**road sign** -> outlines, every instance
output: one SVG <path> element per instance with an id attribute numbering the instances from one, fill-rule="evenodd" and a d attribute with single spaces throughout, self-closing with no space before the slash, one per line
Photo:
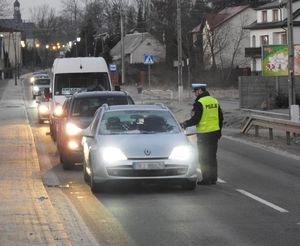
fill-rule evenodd
<path id="1" fill-rule="evenodd" d="M 154 57 L 155 56 L 151 55 L 144 54 L 144 63 L 145 65 L 149 65 L 154 64 Z"/>
<path id="2" fill-rule="evenodd" d="M 112 73 L 113 72 L 117 70 L 117 68 L 116 64 L 109 64 L 109 69 Z"/>

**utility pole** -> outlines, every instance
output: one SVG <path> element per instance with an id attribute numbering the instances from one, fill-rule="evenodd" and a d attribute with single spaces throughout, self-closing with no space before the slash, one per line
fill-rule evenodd
<path id="1" fill-rule="evenodd" d="M 182 72 L 182 41 L 181 22 L 181 0 L 177 0 L 177 36 L 178 54 L 178 99 L 180 103 L 182 100 L 183 91 Z"/>
<path id="2" fill-rule="evenodd" d="M 122 62 L 121 67 L 121 77 L 122 79 L 121 84 L 124 84 L 125 82 L 125 65 L 124 48 L 124 32 L 123 15 L 123 6 L 121 6 L 120 15 L 121 15 L 121 19 L 120 22 L 121 20 L 120 26 L 121 24 L 121 64 Z"/>
<path id="3" fill-rule="evenodd" d="M 299 121 L 299 106 L 295 105 L 296 101 L 295 87 L 294 74 L 294 50 L 293 29 L 293 15 L 292 4 L 292 0 L 288 0 L 287 3 L 287 18 L 288 38 L 288 87 L 290 115 L 290 119 L 293 120 Z"/>

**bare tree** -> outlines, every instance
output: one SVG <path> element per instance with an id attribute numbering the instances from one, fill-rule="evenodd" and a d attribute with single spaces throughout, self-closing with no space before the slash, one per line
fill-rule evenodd
<path id="1" fill-rule="evenodd" d="M 58 33 L 59 28 L 58 21 L 58 17 L 56 16 L 55 9 L 50 7 L 49 5 L 43 5 L 38 7 L 34 7 L 31 11 L 32 18 L 36 25 L 36 33 L 35 33 L 38 40 L 43 44 L 47 44 L 52 42 L 56 40 Z"/>
<path id="2" fill-rule="evenodd" d="M 222 53 L 222 50 L 226 48 L 228 44 L 228 40 L 229 32 L 228 26 L 227 26 L 220 28 L 215 28 L 211 27 L 207 24 L 206 24 L 203 31 L 204 33 L 204 42 L 203 40 L 204 48 L 204 52 L 205 56 L 209 56 L 203 60 L 211 60 L 211 68 L 212 70 L 216 70 L 217 66 L 217 62 L 216 61 L 217 55 Z M 222 58 L 221 56 L 220 62 L 222 62 Z"/>
<path id="3" fill-rule="evenodd" d="M 77 34 L 78 36 L 79 31 L 80 15 L 81 17 L 83 5 L 82 7 L 82 1 L 86 1 L 85 2 L 87 5 L 87 1 L 85 0 L 62 0 L 62 11 L 61 15 L 67 18 L 69 18 L 71 26 L 68 27 L 73 31 L 73 34 L 75 38 Z"/>

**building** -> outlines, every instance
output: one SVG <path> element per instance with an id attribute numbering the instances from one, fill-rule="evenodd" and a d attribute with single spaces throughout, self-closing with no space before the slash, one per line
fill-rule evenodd
<path id="1" fill-rule="evenodd" d="M 124 50 L 125 62 L 129 64 L 144 64 L 144 54 L 153 55 L 155 63 L 165 62 L 166 53 L 165 46 L 159 41 L 149 33 L 145 32 L 143 33 L 139 33 L 127 34 L 124 38 Z M 121 60 L 121 40 L 111 49 L 110 53 L 113 59 L 113 61 L 117 62 Z"/>
<path id="2" fill-rule="evenodd" d="M 14 68 L 19 69 L 22 60 L 21 51 L 21 33 L 19 30 L 8 28 L 4 28 L 0 26 L 0 78 L 8 77 L 12 77 L 12 71 Z"/>
<path id="3" fill-rule="evenodd" d="M 253 73 L 258 75 L 261 74 L 262 68 L 262 47 L 265 45 L 272 45 L 287 44 L 287 0 L 276 0 L 276 1 L 261 6 L 256 9 L 256 21 L 250 25 L 246 27 L 250 32 L 250 47 L 245 48 L 245 55 L 247 58 L 251 58 L 251 69 Z M 300 0 L 293 0 L 292 6 L 293 12 L 293 22 L 294 44 L 300 44 Z"/>
<path id="4" fill-rule="evenodd" d="M 244 53 L 245 47 L 249 47 L 249 31 L 243 28 L 254 22 L 256 18 L 255 11 L 248 5 L 243 5 L 241 6 L 228 7 L 215 14 L 209 14 L 205 15 L 203 21 L 196 27 L 192 31 L 193 44 L 202 43 L 203 51 L 202 50 L 204 68 L 208 69 L 212 68 L 217 69 L 225 69 L 229 68 L 232 69 L 236 67 L 250 67 L 250 59 L 245 59 L 245 55 Z"/>
<path id="5" fill-rule="evenodd" d="M 34 23 L 22 21 L 21 17 L 20 8 L 20 4 L 18 0 L 15 0 L 14 5 L 14 11 L 12 19 L 0 19 L 0 69 L 2 79 L 6 74 L 6 77 L 11 77 L 12 69 L 16 67 L 19 68 L 22 64 L 22 48 L 21 44 L 31 46 L 34 44 L 34 33 L 35 27 Z"/>
<path id="6" fill-rule="evenodd" d="M 34 43 L 35 36 L 34 34 L 35 28 L 35 24 L 31 22 L 22 21 L 20 9 L 20 4 L 18 0 L 15 0 L 13 7 L 14 9 L 13 18 L 11 19 L 0 19 L 0 26 L 12 29 L 20 30 L 22 34 L 22 39 L 29 47 L 33 47 Z"/>

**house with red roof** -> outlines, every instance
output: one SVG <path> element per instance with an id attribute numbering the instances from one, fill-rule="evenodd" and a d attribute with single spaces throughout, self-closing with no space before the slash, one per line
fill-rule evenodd
<path id="1" fill-rule="evenodd" d="M 193 43 L 199 45 L 199 39 L 203 49 L 203 62 L 205 69 L 224 69 L 228 68 L 232 69 L 238 67 L 242 68 L 245 67 L 250 67 L 250 59 L 245 58 L 245 47 L 249 47 L 250 42 L 249 39 L 250 31 L 243 28 L 254 22 L 256 18 L 256 12 L 248 5 L 243 5 L 241 6 L 228 7 L 215 14 L 207 14 L 199 25 L 192 30 L 193 39 Z"/>
<path id="2" fill-rule="evenodd" d="M 250 31 L 249 42 L 250 46 L 245 48 L 245 54 L 247 58 L 251 58 L 251 69 L 255 75 L 260 75 L 262 70 L 262 47 L 265 45 L 276 45 L 287 44 L 287 0 L 276 0 L 270 3 L 265 4 L 256 8 L 256 20 L 248 26 L 246 28 Z M 300 0 L 292 0 L 293 22 L 293 30 L 294 44 L 300 44 Z"/>

